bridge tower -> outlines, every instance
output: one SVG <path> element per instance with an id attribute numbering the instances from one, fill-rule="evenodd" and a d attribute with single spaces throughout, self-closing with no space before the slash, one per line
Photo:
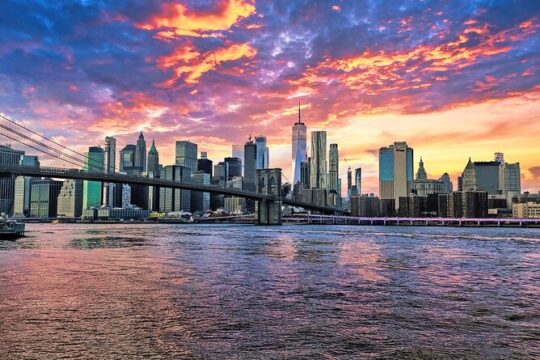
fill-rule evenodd
<path id="1" fill-rule="evenodd" d="M 261 169 L 257 170 L 257 192 L 263 194 L 275 196 L 275 200 L 260 200 L 258 203 L 258 225 L 282 225 L 282 212 L 281 189 L 281 168 L 276 168 L 274 169 Z"/>

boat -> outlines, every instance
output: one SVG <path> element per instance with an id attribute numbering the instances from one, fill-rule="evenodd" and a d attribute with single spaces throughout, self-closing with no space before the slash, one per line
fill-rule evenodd
<path id="1" fill-rule="evenodd" d="M 25 223 L 18 223 L 16 220 L 10 219 L 4 214 L 0 214 L 0 240 L 13 240 L 18 238 L 24 236 L 25 228 Z"/>

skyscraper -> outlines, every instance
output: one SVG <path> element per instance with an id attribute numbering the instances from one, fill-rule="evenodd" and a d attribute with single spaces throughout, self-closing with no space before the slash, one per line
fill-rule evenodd
<path id="1" fill-rule="evenodd" d="M 30 200 L 31 182 L 34 178 L 27 176 L 18 176 L 15 181 L 15 187 L 14 208 L 13 213 L 16 215 L 21 215 L 28 216 L 30 208 Z M 24 155 L 21 161 L 21 165 L 28 166 L 40 166 L 40 164 L 37 156 Z"/>
<path id="2" fill-rule="evenodd" d="M 189 141 L 176 141 L 176 164 L 189 168 L 193 172 L 195 172 L 197 168 L 197 157 L 198 153 L 197 144 L 193 143 Z"/>
<path id="3" fill-rule="evenodd" d="M 353 185 L 352 180 L 352 171 L 350 166 L 348 166 L 347 171 L 347 196 L 350 197 L 351 195 L 351 189 Z"/>
<path id="4" fill-rule="evenodd" d="M 106 173 L 111 174 L 115 172 L 116 164 L 116 138 L 108 136 L 105 138 L 104 157 L 104 168 Z M 105 206 L 114 207 L 115 199 L 115 192 L 116 184 L 112 183 L 103 183 L 103 205 Z"/>
<path id="5" fill-rule="evenodd" d="M 146 143 L 142 132 L 140 132 L 136 145 L 135 160 L 135 166 L 140 169 L 140 172 L 145 172 L 147 171 L 146 150 Z"/>
<path id="6" fill-rule="evenodd" d="M 357 190 L 357 194 L 360 195 L 362 194 L 362 169 L 360 168 L 356 168 L 355 171 L 355 185 Z"/>
<path id="7" fill-rule="evenodd" d="M 329 161 L 328 184 L 328 190 L 333 191 L 339 194 L 341 193 L 339 186 L 339 153 L 337 144 L 330 144 L 329 157 Z"/>
<path id="8" fill-rule="evenodd" d="M 326 139 L 327 131 L 311 131 L 311 152 L 310 185 L 311 188 L 322 189 L 326 189 L 327 185 L 327 161 L 326 156 L 327 152 Z"/>
<path id="9" fill-rule="evenodd" d="M 58 206 L 57 216 L 60 217 L 76 218 L 81 216 L 82 212 L 83 192 L 83 182 L 80 180 L 71 180 L 67 179 L 69 180 L 65 180 L 59 193 L 57 202 Z"/>
<path id="10" fill-rule="evenodd" d="M 15 179 L 10 175 L 2 174 L 4 175 L 0 175 L 0 213 L 4 212 L 8 214 L 12 214 L 14 202 L 15 188 Z M 24 151 L 15 150 L 8 146 L 0 145 L 0 165 L 19 165 L 24 155 Z"/>
<path id="11" fill-rule="evenodd" d="M 487 191 L 489 195 L 494 195 L 498 194 L 500 188 L 499 183 L 499 173 L 500 163 L 496 161 L 482 161 L 480 162 L 474 162 L 475 173 L 476 179 L 476 186 L 477 190 Z"/>
<path id="12" fill-rule="evenodd" d="M 148 152 L 147 163 L 147 171 L 149 174 L 153 174 L 153 177 L 158 177 L 158 179 L 160 175 L 159 154 L 155 146 L 155 141 L 153 140 L 150 148 Z"/>
<path id="13" fill-rule="evenodd" d="M 256 169 L 265 169 L 269 167 L 269 150 L 267 146 L 267 140 L 265 136 L 260 135 L 260 136 L 255 137 L 255 142 L 257 150 L 256 161 Z"/>
<path id="14" fill-rule="evenodd" d="M 191 196 L 191 211 L 194 212 L 204 213 L 205 211 L 210 210 L 210 193 L 206 192 L 192 191 Z M 205 173 L 201 171 L 197 171 L 191 175 L 191 179 L 192 183 L 197 184 L 206 185 L 210 185 L 211 181 L 211 176 L 209 173 Z"/>
<path id="15" fill-rule="evenodd" d="M 198 159 L 197 170 L 210 175 L 210 178 L 212 178 L 213 170 L 213 164 L 212 160 L 208 159 L 207 152 L 201 152 L 200 159 Z"/>
<path id="16" fill-rule="evenodd" d="M 190 202 L 191 202 L 190 190 L 186 190 L 166 188 L 162 188 L 160 195 L 160 211 L 164 212 L 185 211 L 190 211 L 191 206 Z M 189 182 L 191 177 L 191 173 L 190 169 L 184 166 L 176 165 L 171 165 L 167 166 L 163 166 L 161 179 L 179 182 Z"/>
<path id="17" fill-rule="evenodd" d="M 412 188 L 414 172 L 413 158 L 414 156 L 413 149 L 407 146 L 406 142 L 397 142 L 387 147 L 379 148 L 379 190 L 381 199 L 394 199 L 394 205 L 396 210 L 399 208 L 399 197 L 408 197 Z"/>
<path id="18" fill-rule="evenodd" d="M 494 154 L 495 161 L 499 163 L 499 189 L 501 193 L 507 197 L 507 201 L 510 203 L 513 196 L 517 195 L 521 193 L 521 182 L 520 163 L 506 163 L 504 159 L 504 154 L 499 152 Z"/>
<path id="19" fill-rule="evenodd" d="M 256 180 L 257 176 L 256 172 L 257 152 L 257 148 L 255 143 L 250 138 L 244 146 L 244 162 L 245 160 L 244 169 L 244 189 L 250 191 L 256 191 Z"/>
<path id="20" fill-rule="evenodd" d="M 301 162 L 301 173 L 300 180 L 303 189 L 310 189 L 310 164 L 311 162 L 309 157 L 307 160 Z"/>
<path id="21" fill-rule="evenodd" d="M 140 169 L 136 165 L 136 161 L 135 161 L 137 149 L 136 145 L 128 144 L 120 151 L 120 171 L 125 172 L 129 174 L 136 174 L 140 173 Z"/>
<path id="22" fill-rule="evenodd" d="M 293 185 L 301 182 L 301 163 L 307 160 L 307 154 L 306 149 L 307 143 L 307 129 L 305 124 L 301 121 L 300 102 L 298 105 L 298 121 L 293 125 L 292 130 L 292 165 Z"/>
<path id="23" fill-rule="evenodd" d="M 242 164 L 242 172 L 241 176 L 243 176 L 244 155 L 244 145 L 237 144 L 233 144 L 235 145 L 232 145 L 232 155 L 233 159 L 234 157 L 239 158 Z"/>
<path id="24" fill-rule="evenodd" d="M 63 182 L 50 179 L 33 179 L 31 183 L 30 208 L 30 217 L 43 218 L 53 218 L 57 216 L 57 207 L 58 195 L 62 186 Z M 99 196 L 101 193 L 101 185 L 98 181 L 99 187 Z"/>
<path id="25" fill-rule="evenodd" d="M 242 171 L 242 163 L 240 159 L 235 157 L 227 157 L 223 160 L 228 164 L 228 180 L 230 180 L 234 177 L 241 177 Z"/>
<path id="26" fill-rule="evenodd" d="M 83 186 L 83 209 L 98 207 L 100 207 L 102 203 L 102 193 L 101 182 L 97 181 L 86 181 L 85 179 Z M 105 169 L 104 165 L 104 150 L 98 146 L 96 147 L 90 147 L 87 156 L 84 167 L 84 170 L 90 172 L 98 172 L 103 173 Z"/>
<path id="27" fill-rule="evenodd" d="M 468 161 L 468 162 L 462 174 L 462 182 L 461 186 L 460 191 L 473 191 L 477 189 L 476 176 L 476 169 L 470 157 Z"/>

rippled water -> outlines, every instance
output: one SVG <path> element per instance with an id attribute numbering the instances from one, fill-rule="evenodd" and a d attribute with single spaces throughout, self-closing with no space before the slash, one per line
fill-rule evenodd
<path id="1" fill-rule="evenodd" d="M 540 358 L 540 230 L 520 229 L 329 226 L 292 226 L 270 227 L 207 225 L 29 225 L 28 237 L 16 242 L 0 241 L 0 359 L 77 357 L 88 358 L 304 358 L 397 358 L 414 359 L 469 358 L 475 359 Z"/>

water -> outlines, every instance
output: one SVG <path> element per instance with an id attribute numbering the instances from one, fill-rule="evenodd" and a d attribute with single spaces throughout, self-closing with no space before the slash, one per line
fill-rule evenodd
<path id="1" fill-rule="evenodd" d="M 293 226 L 271 227 L 206 225 L 40 225 L 30 224 L 27 238 L 14 242 L 0 241 L 0 359 L 33 358 L 41 359 L 72 358 L 180 358 L 211 359 L 292 358 L 296 359 L 371 358 L 424 359 L 459 358 L 477 359 L 540 358 L 540 229 L 520 229 L 329 226 Z"/>

